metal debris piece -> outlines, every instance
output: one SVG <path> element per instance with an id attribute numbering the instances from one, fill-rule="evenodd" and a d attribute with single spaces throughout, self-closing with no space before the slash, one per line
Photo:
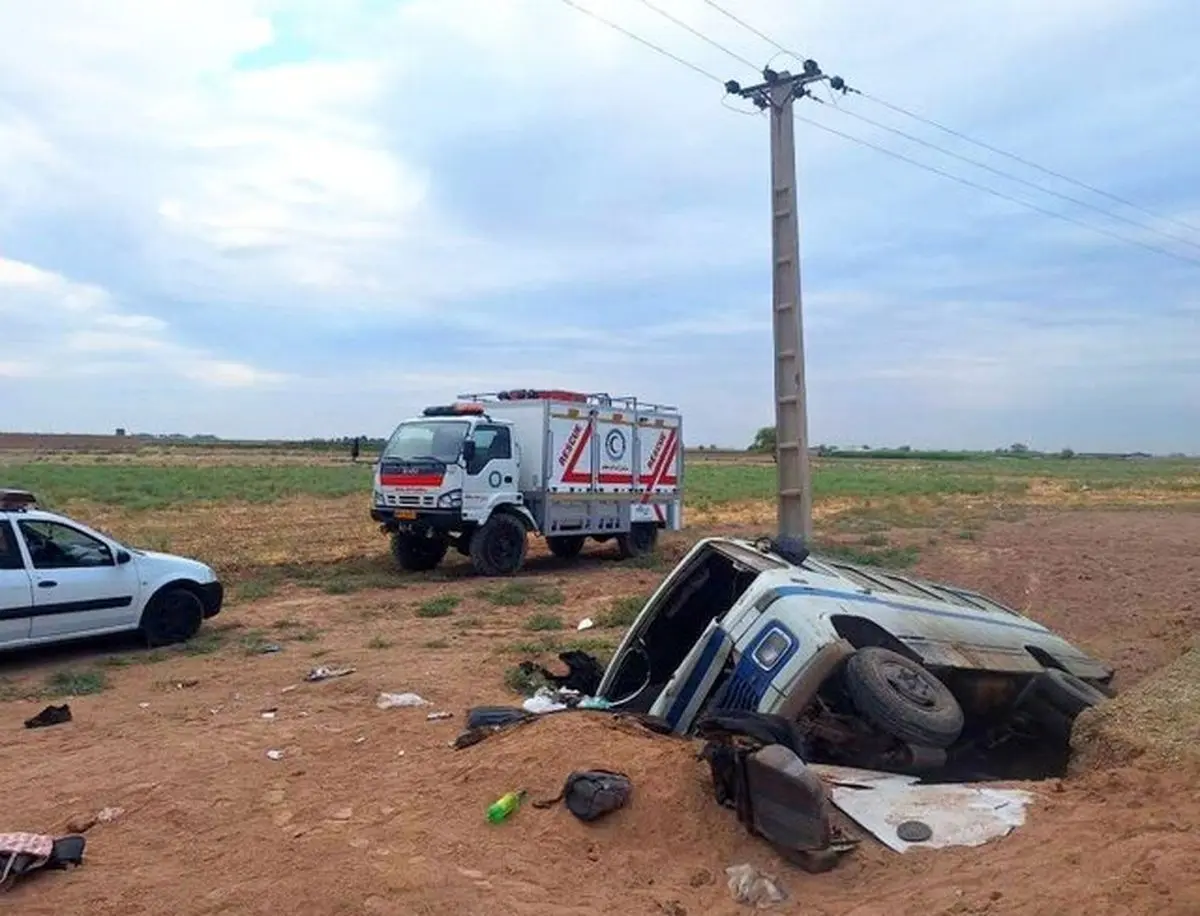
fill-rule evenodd
<path id="1" fill-rule="evenodd" d="M 1025 809 L 1033 795 L 1025 790 L 991 788 L 984 784 L 919 784 L 919 777 L 816 764 L 809 767 L 831 785 L 830 796 L 833 804 L 887 846 L 898 852 L 905 852 L 914 845 L 932 848 L 979 845 L 1005 835 L 1025 822 Z M 916 820 L 929 829 L 930 837 L 920 841 L 909 841 L 898 834 L 898 826 Z"/>
<path id="2" fill-rule="evenodd" d="M 319 666 L 313 668 L 305 677 L 305 681 L 314 682 L 345 676 L 355 672 L 357 670 L 353 667 L 341 668 L 336 668 L 328 666 Z"/>

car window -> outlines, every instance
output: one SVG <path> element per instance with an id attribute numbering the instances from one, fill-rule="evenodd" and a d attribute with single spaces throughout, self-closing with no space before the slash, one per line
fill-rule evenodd
<path id="1" fill-rule="evenodd" d="M 15 534 L 9 521 L 0 519 L 0 570 L 19 570 L 24 568 L 24 562 L 19 550 Z"/>
<path id="2" fill-rule="evenodd" d="M 86 568 L 115 565 L 111 552 L 103 542 L 70 526 L 56 522 L 21 520 L 18 525 L 36 569 Z"/>

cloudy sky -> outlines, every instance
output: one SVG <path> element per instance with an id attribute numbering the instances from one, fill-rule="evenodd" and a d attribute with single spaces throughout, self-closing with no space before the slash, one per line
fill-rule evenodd
<path id="1" fill-rule="evenodd" d="M 104 432 L 112 429 L 250 436 L 381 434 L 417 407 L 469 390 L 544 384 L 632 394 L 684 407 L 689 444 L 744 445 L 772 415 L 768 121 L 724 100 L 721 86 L 554 0 L 65 0 L 52 6 L 0 0 L 0 429 Z M 1040 448 L 1200 450 L 1200 229 L 1200 178 L 1200 75 L 1194 61 L 1200 6 L 1185 0 L 925 0 L 919 5 L 869 0 L 723 0 L 724 7 L 867 92 L 1147 208 L 1157 219 L 981 149 L 859 97 L 801 105 L 804 116 L 1129 239 L 1177 253 L 1178 260 L 991 197 L 800 123 L 798 137 L 811 437 L 816 442 L 992 447 L 1022 440 Z M 576 0 L 719 77 L 753 82 L 754 70 L 632 0 Z M 755 64 L 796 64 L 701 0 L 654 2 Z M 1138 223 L 1132 225 L 976 168 L 852 118 L 861 114 Z"/>

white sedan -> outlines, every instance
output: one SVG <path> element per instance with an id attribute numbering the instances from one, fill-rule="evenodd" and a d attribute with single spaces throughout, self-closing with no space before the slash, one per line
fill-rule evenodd
<path id="1" fill-rule="evenodd" d="M 157 646 L 185 641 L 197 633 L 205 619 L 215 616 L 222 607 L 223 585 L 209 566 L 191 559 L 128 547 L 67 517 L 38 509 L 34 496 L 26 491 L 0 489 L 0 650 L 129 631 L 141 631 L 149 644 Z"/>

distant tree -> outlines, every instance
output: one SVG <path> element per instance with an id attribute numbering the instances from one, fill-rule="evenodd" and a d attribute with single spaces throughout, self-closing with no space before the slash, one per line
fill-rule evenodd
<path id="1" fill-rule="evenodd" d="M 756 433 L 753 441 L 749 447 L 749 451 L 756 452 L 774 452 L 776 449 L 777 438 L 776 429 L 774 426 L 760 428 Z"/>
<path id="2" fill-rule="evenodd" d="M 864 451 L 870 451 L 872 447 L 868 444 L 863 444 L 860 448 Z"/>
<path id="3" fill-rule="evenodd" d="M 907 453 L 912 451 L 912 447 L 906 444 L 905 445 L 901 445 L 898 449 L 899 452 Z"/>
<path id="4" fill-rule="evenodd" d="M 836 446 L 821 444 L 816 447 L 816 454 L 821 457 L 828 457 L 836 452 Z"/>
<path id="5" fill-rule="evenodd" d="M 1069 447 L 1062 449 L 1059 455 L 1060 459 L 1068 460 L 1074 458 L 1076 453 L 1073 449 Z"/>
<path id="6" fill-rule="evenodd" d="M 1024 443 L 1017 442 L 1012 444 L 1009 448 L 1008 451 L 1013 454 L 1026 454 L 1030 451 L 1030 447 Z"/>

